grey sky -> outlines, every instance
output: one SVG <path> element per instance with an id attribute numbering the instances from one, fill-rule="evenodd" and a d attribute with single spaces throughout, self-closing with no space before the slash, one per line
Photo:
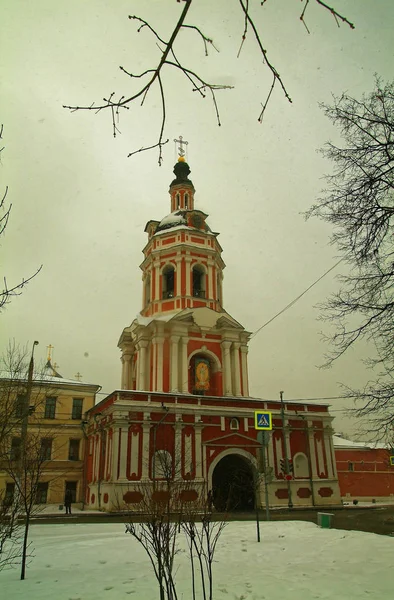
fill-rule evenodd
<path id="1" fill-rule="evenodd" d="M 137 105 L 120 116 L 121 135 L 113 139 L 109 114 L 70 113 L 62 108 L 63 104 L 87 105 L 114 91 L 120 95 L 132 92 L 131 81 L 117 69 L 120 64 L 134 73 L 155 66 L 159 52 L 149 31 L 136 34 L 137 26 L 126 17 L 132 13 L 147 19 L 167 37 L 182 7 L 175 0 L 125 1 L 72 0 L 60 3 L 49 0 L 1 2 L 0 7 L 0 120 L 4 125 L 4 149 L 0 174 L 2 185 L 9 184 L 12 215 L 0 252 L 10 284 L 44 263 L 43 272 L 1 315 L 3 347 L 10 336 L 22 343 L 39 339 L 42 358 L 50 342 L 61 373 L 68 378 L 80 370 L 84 380 L 100 384 L 107 393 L 120 386 L 118 336 L 141 308 L 142 287 L 139 267 L 146 238 L 143 229 L 148 219 L 160 219 L 170 211 L 168 190 L 175 158 L 173 143 L 166 145 L 163 166 L 158 168 L 156 152 L 143 153 L 127 160 L 127 153 L 154 142 L 159 122 L 159 94 L 151 91 L 143 108 Z M 268 2 L 255 10 L 270 57 L 283 78 L 294 103 L 290 106 L 277 89 L 261 126 L 257 119 L 271 80 L 250 34 L 240 58 L 236 60 L 243 24 L 238 2 L 201 0 L 193 5 L 188 19 L 213 37 L 220 52 L 206 58 L 198 38 L 190 33 L 181 35 L 177 52 L 209 81 L 234 85 L 234 90 L 217 92 L 223 127 L 217 127 L 210 99 L 200 100 L 180 74 L 167 73 L 168 96 L 166 138 L 182 136 L 189 141 L 188 158 L 196 191 L 196 206 L 208 213 L 211 229 L 219 231 L 225 263 L 224 300 L 226 310 L 252 333 L 338 260 L 334 249 L 327 244 L 331 228 L 315 220 L 305 222 L 301 213 L 310 206 L 323 186 L 322 175 L 332 167 L 315 151 L 328 139 L 339 139 L 317 105 L 344 90 L 355 96 L 372 89 L 375 72 L 389 80 L 392 76 L 394 45 L 392 39 L 394 5 L 391 1 L 333 0 L 333 5 L 357 25 L 353 32 L 345 24 L 338 28 L 329 13 L 312 5 L 306 20 L 312 33 L 308 35 L 298 18 L 303 5 L 294 1 Z M 250 343 L 249 364 L 251 394 L 275 399 L 282 388 L 287 398 L 337 396 L 340 381 L 357 386 L 369 378 L 360 360 L 365 349 L 353 350 L 329 371 L 317 370 L 326 349 L 318 332 L 327 326 L 318 322 L 315 305 L 336 289 L 339 270 L 329 275 L 291 309 L 258 334 Z M 337 430 L 353 428 L 339 412 L 334 412 Z M 344 407 L 340 401 L 332 402 L 334 411 Z"/>

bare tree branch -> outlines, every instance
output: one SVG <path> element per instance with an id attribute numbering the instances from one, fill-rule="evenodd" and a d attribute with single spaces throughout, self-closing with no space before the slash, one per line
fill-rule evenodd
<path id="1" fill-rule="evenodd" d="M 181 31 L 188 32 L 196 32 L 203 42 L 205 56 L 208 56 L 209 45 L 218 51 L 211 37 L 205 34 L 200 28 L 193 24 L 187 24 L 185 20 L 193 0 L 184 0 L 182 12 L 175 25 L 168 41 L 149 23 L 144 19 L 135 15 L 130 15 L 129 19 L 138 22 L 137 33 L 147 30 L 153 35 L 160 50 L 160 58 L 156 66 L 147 69 L 139 74 L 133 74 L 130 70 L 120 65 L 120 70 L 132 79 L 141 79 L 148 78 L 146 82 L 130 96 L 123 95 L 117 99 L 114 92 L 98 104 L 94 102 L 87 106 L 81 106 L 63 105 L 72 112 L 83 110 L 98 112 L 109 108 L 112 120 L 112 129 L 114 137 L 120 132 L 118 127 L 119 113 L 121 109 L 129 109 L 133 103 L 140 98 L 143 105 L 147 94 L 157 83 L 160 100 L 162 115 L 157 140 L 153 143 L 129 153 L 129 157 L 137 153 L 158 147 L 159 156 L 158 163 L 162 164 L 162 150 L 164 143 L 164 131 L 166 123 L 165 114 L 163 120 L 163 107 L 167 93 L 164 78 L 165 67 L 181 70 L 192 85 L 192 90 L 200 93 L 201 97 L 205 98 L 208 92 L 211 96 L 215 111 L 217 122 L 220 127 L 221 122 L 217 100 L 215 93 L 218 90 L 232 89 L 227 85 L 208 83 L 203 76 L 188 68 L 183 59 L 179 61 L 176 56 L 175 45 Z M 259 52 L 262 56 L 264 65 L 268 68 L 272 75 L 272 82 L 266 98 L 261 105 L 262 109 L 257 121 L 262 122 L 267 107 L 277 83 L 288 101 L 293 102 L 277 69 L 267 56 L 267 51 L 263 45 L 262 38 L 255 21 L 250 12 L 250 0 L 238 0 L 243 17 L 244 27 L 240 47 L 238 51 L 239 56 L 246 40 L 248 32 L 252 30 Z M 334 17 L 339 26 L 340 22 L 347 24 L 352 30 L 355 26 L 345 17 L 339 13 L 332 7 L 320 0 L 313 0 L 317 5 L 326 10 Z M 304 18 L 311 0 L 306 0 L 300 18 L 309 33 Z M 175 60 L 168 60 L 171 54 Z M 265 0 L 259 3 L 264 6 Z"/>

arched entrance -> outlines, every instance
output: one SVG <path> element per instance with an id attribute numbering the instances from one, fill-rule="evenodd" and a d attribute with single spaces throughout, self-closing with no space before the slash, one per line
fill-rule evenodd
<path id="1" fill-rule="evenodd" d="M 219 511 L 246 511 L 255 509 L 255 481 L 252 464 L 244 457 L 237 454 L 229 454 L 221 459 L 215 467 L 212 476 L 212 487 L 213 501 L 215 508 Z"/>

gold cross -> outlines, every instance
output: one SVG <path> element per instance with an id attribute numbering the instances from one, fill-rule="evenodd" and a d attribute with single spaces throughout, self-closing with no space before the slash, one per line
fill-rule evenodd
<path id="1" fill-rule="evenodd" d="M 53 368 L 55 369 L 59 368 L 59 366 L 56 362 L 53 364 Z"/>
<path id="2" fill-rule="evenodd" d="M 185 150 L 183 149 L 183 145 L 187 146 L 188 144 L 188 142 L 183 140 L 183 136 L 179 136 L 179 140 L 175 139 L 174 140 L 175 143 L 179 143 L 178 154 L 179 157 L 184 157 L 185 155 Z"/>
<path id="3" fill-rule="evenodd" d="M 50 343 L 47 347 L 48 351 L 48 356 L 47 360 L 50 361 L 51 361 L 51 353 L 54 348 Z"/>
<path id="4" fill-rule="evenodd" d="M 77 371 L 77 374 L 75 374 L 75 378 L 79 381 L 81 380 L 82 376 L 79 371 L 78 373 Z"/>

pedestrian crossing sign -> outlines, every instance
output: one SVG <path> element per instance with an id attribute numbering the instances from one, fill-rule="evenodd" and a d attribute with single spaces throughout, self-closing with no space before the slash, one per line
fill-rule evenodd
<path id="1" fill-rule="evenodd" d="M 272 430 L 272 413 L 267 411 L 255 411 L 255 429 L 258 430 Z"/>

